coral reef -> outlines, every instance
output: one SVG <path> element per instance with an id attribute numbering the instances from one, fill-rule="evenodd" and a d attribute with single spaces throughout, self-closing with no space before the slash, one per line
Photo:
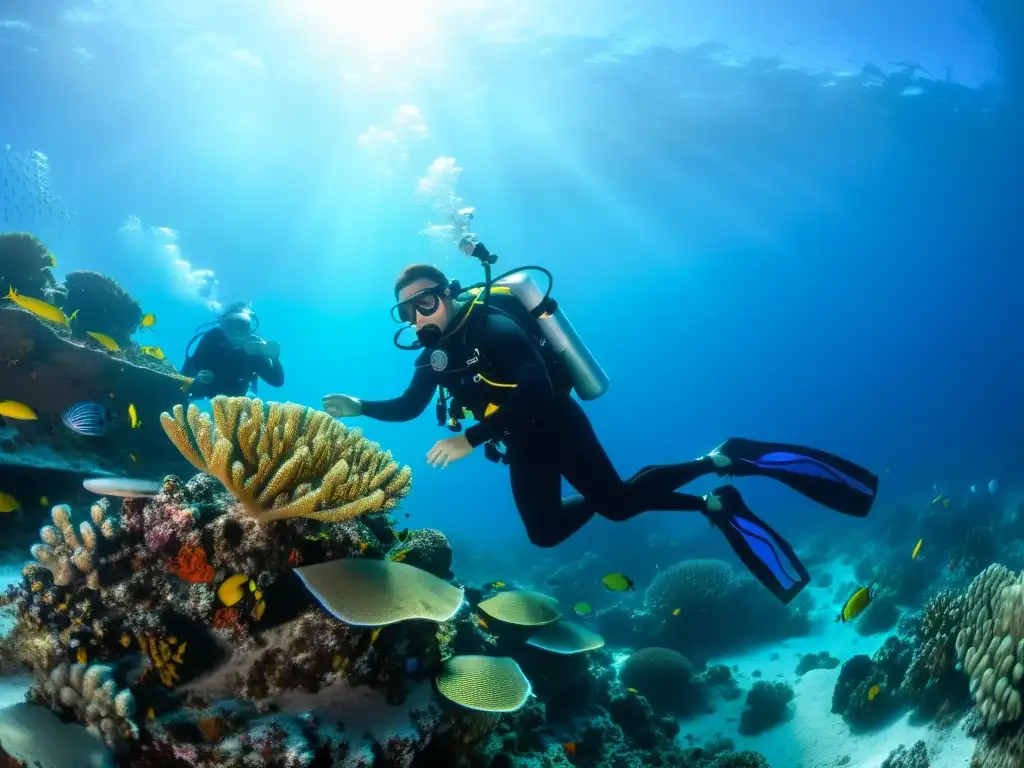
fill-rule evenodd
<path id="1" fill-rule="evenodd" d="M 797 676 L 802 676 L 810 671 L 820 669 L 833 669 L 839 665 L 840 661 L 825 651 L 814 654 L 805 654 L 801 657 L 796 670 Z"/>
<path id="2" fill-rule="evenodd" d="M 627 688 L 638 692 L 647 699 L 656 711 L 684 712 L 693 710 L 698 689 L 693 680 L 694 667 L 684 655 L 670 649 L 652 647 L 636 651 L 623 664 L 619 674 L 620 683 Z"/>
<path id="3" fill-rule="evenodd" d="M 957 667 L 956 640 L 964 614 L 965 596 L 951 590 L 942 590 L 928 601 L 914 630 L 915 647 L 913 657 L 901 686 L 902 693 L 916 705 L 919 715 L 926 717 L 955 715 L 969 702 L 967 678 Z"/>
<path id="4" fill-rule="evenodd" d="M 410 490 L 411 468 L 400 468 L 388 452 L 321 412 L 291 403 L 264 403 L 260 399 L 213 397 L 213 419 L 190 404 L 187 413 L 181 405 L 174 406 L 173 415 L 161 413 L 161 424 L 176 447 L 197 469 L 217 477 L 239 502 L 246 514 L 264 523 L 298 516 L 333 523 L 392 509 Z"/>
<path id="5" fill-rule="evenodd" d="M 929 768 L 930 762 L 927 753 L 925 741 L 917 741 L 912 747 L 908 748 L 904 745 L 897 746 L 883 762 L 881 768 Z"/>
<path id="6" fill-rule="evenodd" d="M 802 601 L 786 607 L 773 599 L 758 582 L 745 574 L 737 574 L 728 563 L 718 560 L 685 560 L 661 570 L 648 587 L 645 594 L 645 613 L 639 618 L 653 625 L 650 635 L 658 644 L 678 651 L 700 661 L 714 654 L 762 641 L 803 634 L 809 630 L 810 624 Z M 736 615 L 744 615 L 745 622 L 736 622 Z"/>
<path id="7" fill-rule="evenodd" d="M 745 707 L 741 713 L 739 732 L 744 735 L 755 735 L 779 725 L 789 717 L 789 704 L 794 698 L 792 687 L 782 682 L 773 682 L 759 681 L 754 683 L 746 698 Z"/>
<path id="8" fill-rule="evenodd" d="M 970 679 L 970 689 L 975 698 L 977 708 L 989 728 L 1017 720 L 1021 714 L 1021 697 L 1019 688 L 1024 672 L 1024 577 L 994 563 L 980 573 L 971 584 L 966 595 L 962 623 L 955 644 L 958 657 Z"/>
<path id="9" fill-rule="evenodd" d="M 0 234 L 0 284 L 5 292 L 11 286 L 21 295 L 49 301 L 56 284 L 50 270 L 55 263 L 54 256 L 39 239 L 27 233 Z"/>
<path id="10" fill-rule="evenodd" d="M 132 336 L 138 327 L 142 314 L 140 305 L 113 279 L 94 271 L 73 271 L 66 274 L 64 286 L 66 292 L 65 305 L 71 311 L 77 312 L 77 322 L 74 326 L 74 337 L 88 341 L 87 331 L 98 332 L 110 337 L 123 349 L 128 347 Z"/>
<path id="11" fill-rule="evenodd" d="M 901 686 L 914 653 L 914 645 L 908 641 L 891 635 L 873 657 L 858 655 L 850 658 L 842 666 L 833 693 L 831 711 L 842 716 L 853 728 L 866 729 L 879 727 L 900 712 L 907 702 Z"/>
<path id="12" fill-rule="evenodd" d="M 76 720 L 86 725 L 88 730 L 116 750 L 123 751 L 128 744 L 138 738 L 138 729 L 133 719 L 136 707 L 134 697 L 129 690 L 119 690 L 113 676 L 114 670 L 110 667 L 98 664 L 70 664 L 63 662 L 53 669 L 48 676 L 42 678 L 37 696 L 44 695 L 53 709 L 58 711 L 64 709 L 72 711 Z"/>

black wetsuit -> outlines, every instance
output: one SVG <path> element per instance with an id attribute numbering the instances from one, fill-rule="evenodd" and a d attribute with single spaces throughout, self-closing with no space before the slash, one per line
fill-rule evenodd
<path id="1" fill-rule="evenodd" d="M 189 399 L 201 399 L 218 395 L 244 396 L 258 377 L 271 386 L 278 387 L 284 385 L 284 372 L 279 360 L 260 355 L 249 355 L 244 350 L 232 345 L 219 327 L 215 327 L 201 336 L 193 353 L 187 357 L 180 371 L 184 376 L 195 377 L 201 370 L 209 370 L 213 375 L 213 380 L 208 385 L 195 380 L 187 392 Z"/>
<path id="2" fill-rule="evenodd" d="M 704 511 L 704 498 L 674 491 L 678 487 L 715 469 L 711 459 L 645 468 L 626 481 L 618 474 L 579 403 L 570 394 L 554 386 L 536 341 L 513 319 L 501 313 L 480 310 L 457 332 L 446 339 L 439 350 L 424 350 L 418 357 L 412 382 L 401 397 L 383 401 L 363 401 L 363 415 L 382 421 L 408 421 L 420 415 L 431 401 L 439 385 L 448 389 L 455 401 L 470 411 L 479 422 L 465 429 L 465 436 L 473 447 L 495 440 L 505 444 L 513 497 L 531 542 L 547 548 L 562 543 L 596 514 L 621 522 L 645 511 Z M 563 477 L 581 494 L 562 498 L 561 490 Z M 485 417 L 489 403 L 499 408 Z M 443 356 L 447 365 L 435 364 Z"/>

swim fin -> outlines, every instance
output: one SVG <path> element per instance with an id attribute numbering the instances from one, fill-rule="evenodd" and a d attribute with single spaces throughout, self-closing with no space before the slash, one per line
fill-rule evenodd
<path id="1" fill-rule="evenodd" d="M 816 449 L 794 445 L 764 442 L 741 438 L 730 438 L 712 452 L 712 459 L 719 453 L 731 460 L 727 466 L 717 466 L 716 473 L 720 476 L 764 476 L 780 481 L 812 500 L 841 513 L 858 517 L 867 517 L 877 493 L 878 477 L 867 470 L 842 458 Z"/>
<path id="2" fill-rule="evenodd" d="M 809 574 L 786 541 L 749 510 L 739 493 L 733 486 L 727 485 L 717 489 L 712 493 L 721 501 L 722 509 L 715 512 L 707 511 L 703 512 L 709 521 L 725 535 L 727 541 L 750 572 L 783 603 L 789 603 L 810 581 Z"/>

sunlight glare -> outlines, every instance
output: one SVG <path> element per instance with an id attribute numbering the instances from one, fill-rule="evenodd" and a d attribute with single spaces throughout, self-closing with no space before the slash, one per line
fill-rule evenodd
<path id="1" fill-rule="evenodd" d="M 413 57 L 435 42 L 439 18 L 444 12 L 444 0 L 314 0 L 282 0 L 282 7 L 303 25 L 307 33 L 321 39 L 326 43 L 341 46 L 340 53 L 355 53 L 372 59 Z"/>

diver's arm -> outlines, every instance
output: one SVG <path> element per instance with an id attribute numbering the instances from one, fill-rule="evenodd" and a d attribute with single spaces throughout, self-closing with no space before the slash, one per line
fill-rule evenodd
<path id="1" fill-rule="evenodd" d="M 517 323 L 507 317 L 492 315 L 487 318 L 482 342 L 493 356 L 501 360 L 509 382 L 516 385 L 499 409 L 476 424 L 467 428 L 464 435 L 473 447 L 493 439 L 499 439 L 514 421 L 528 418 L 551 403 L 554 397 L 554 390 L 545 364 L 535 344 Z"/>
<path id="2" fill-rule="evenodd" d="M 277 387 L 283 386 L 284 382 L 284 373 L 283 368 L 279 360 L 264 356 L 254 357 L 255 367 L 255 373 L 265 382 L 270 386 Z"/>
<path id="3" fill-rule="evenodd" d="M 399 397 L 387 400 L 375 401 L 361 400 L 361 414 L 370 418 L 382 421 L 402 422 L 411 420 L 421 415 L 430 402 L 438 383 L 430 364 L 417 366 L 411 382 L 405 392 Z"/>

